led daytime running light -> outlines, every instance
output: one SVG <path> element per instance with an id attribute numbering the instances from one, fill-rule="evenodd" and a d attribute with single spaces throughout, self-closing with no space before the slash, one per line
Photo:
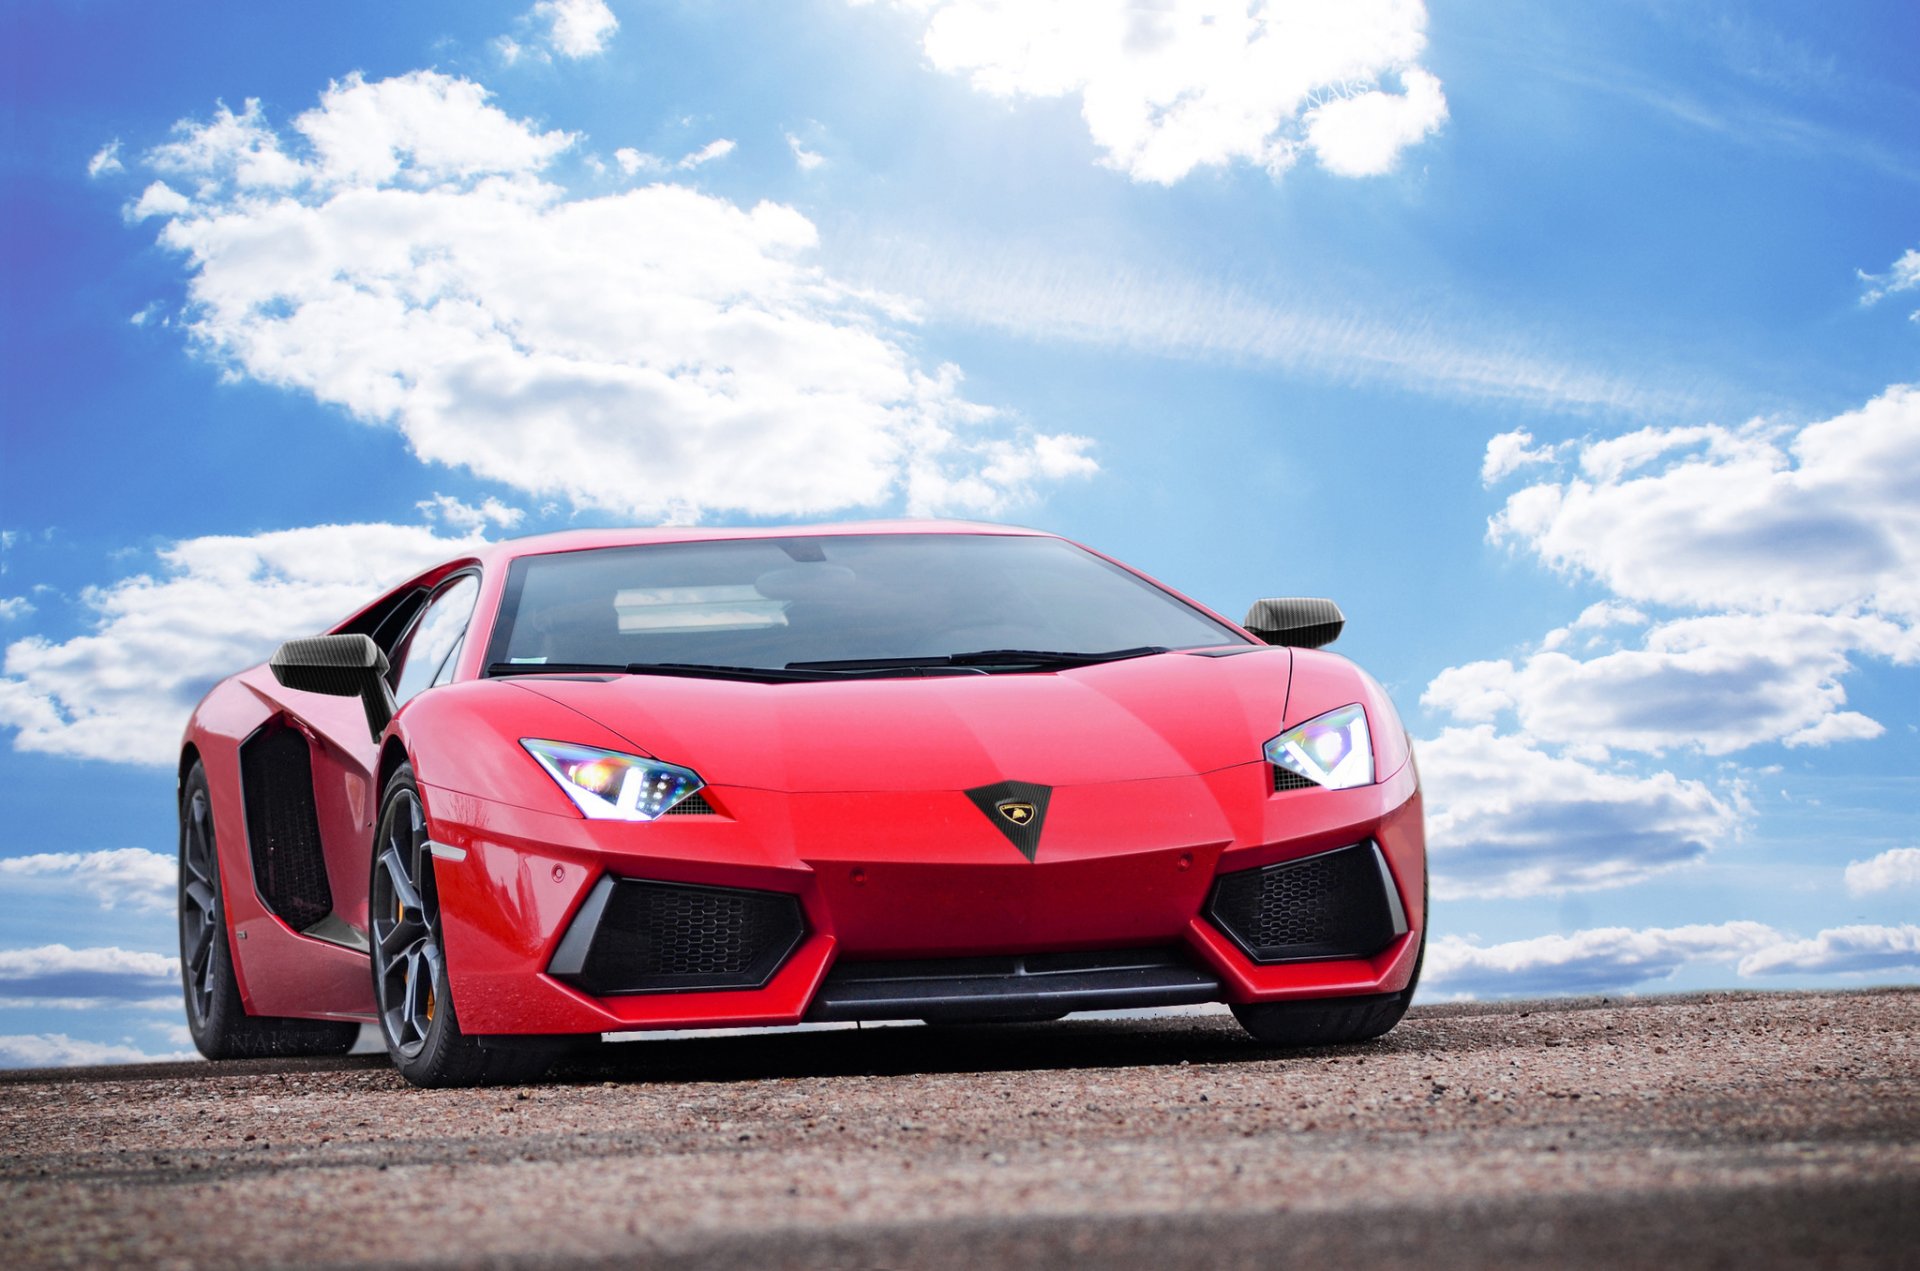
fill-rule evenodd
<path id="1" fill-rule="evenodd" d="M 576 744 L 524 738 L 521 743 L 587 819 L 647 821 L 657 818 L 704 786 L 703 780 L 691 770 L 656 760 Z"/>

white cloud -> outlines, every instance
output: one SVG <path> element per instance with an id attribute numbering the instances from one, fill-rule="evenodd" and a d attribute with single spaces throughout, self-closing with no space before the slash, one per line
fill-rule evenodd
<path id="1" fill-rule="evenodd" d="M 713 509 L 764 516 L 815 514 L 906 500 L 909 510 L 995 512 L 1030 495 L 1032 464 L 1003 464 L 1003 454 L 1085 442 L 1036 436 L 961 396 L 957 370 L 919 366 L 892 308 L 836 281 L 811 262 L 818 231 L 793 208 L 764 202 L 750 208 L 665 183 L 596 198 L 571 198 L 539 173 L 574 138 L 508 118 L 472 82 L 419 72 L 374 84 L 350 76 L 293 124 L 298 140 L 272 133 L 256 108 L 182 128 L 154 160 L 195 189 L 187 209 L 167 213 L 160 240 L 191 268 L 187 326 L 203 348 L 235 373 L 309 393 L 366 421 L 399 427 L 420 458 L 619 516 L 689 520 Z"/>
<path id="2" fill-rule="evenodd" d="M 0 859 L 0 892 L 37 892 L 54 888 L 78 888 L 98 901 L 101 908 L 112 909 L 125 905 L 140 911 L 171 912 L 175 903 L 178 864 L 174 856 L 136 848 L 41 854 Z"/>
<path id="3" fill-rule="evenodd" d="M 555 51 L 568 58 L 578 59 L 596 55 L 604 51 L 619 26 L 618 20 L 603 0 L 541 0 L 531 9 L 530 18 L 546 24 L 548 40 Z"/>
<path id="4" fill-rule="evenodd" d="M 1767 742 L 1817 747 L 1881 734 L 1882 724 L 1846 707 L 1844 679 L 1863 655 L 1901 665 L 1920 663 L 1920 389 L 1896 385 L 1859 409 L 1795 430 L 1758 421 L 1743 427 L 1650 428 L 1560 448 L 1578 471 L 1518 490 L 1489 524 L 1490 539 L 1530 551 L 1553 569 L 1601 582 L 1618 597 L 1582 615 L 1648 624 L 1639 645 L 1581 659 L 1560 651 L 1570 632 L 1552 632 L 1535 655 L 1450 667 L 1432 681 L 1422 701 L 1461 720 L 1478 723 L 1511 713 L 1527 738 L 1573 746 L 1661 751 L 1685 746 L 1720 755 Z M 1642 604 L 1697 611 L 1698 615 L 1649 622 Z M 1512 434 L 1493 443 L 1507 454 Z"/>
<path id="5" fill-rule="evenodd" d="M 124 167 L 118 156 L 122 142 L 116 137 L 92 155 L 87 164 L 87 173 L 90 178 L 96 178 L 124 171 Z"/>
<path id="6" fill-rule="evenodd" d="M 683 169 L 691 169 L 728 156 L 736 149 L 736 144 L 733 140 L 723 138 L 714 140 L 698 150 L 690 153 L 682 158 L 677 166 Z"/>
<path id="7" fill-rule="evenodd" d="M 793 155 L 796 164 L 802 172 L 810 172 L 822 165 L 825 161 L 824 156 L 814 151 L 809 150 L 798 136 L 792 133 L 786 133 L 785 138 Z"/>
<path id="8" fill-rule="evenodd" d="M 921 48 L 936 69 L 966 76 L 977 90 L 999 98 L 1079 98 L 1082 117 L 1105 162 L 1138 180 L 1172 184 L 1198 168 L 1245 161 L 1279 175 L 1306 152 L 1335 174 L 1362 177 L 1390 171 L 1402 152 L 1439 128 L 1447 114 L 1439 81 L 1417 64 L 1425 45 L 1426 11 L 1420 0 L 1362 0 L 1264 5 L 1223 0 L 1171 0 L 1148 7 L 1123 0 L 897 0 L 896 7 L 928 15 Z"/>
<path id="9" fill-rule="evenodd" d="M 1920 390 L 1896 385 L 1859 409 L 1797 429 L 1759 421 L 1740 427 L 1642 428 L 1617 437 L 1536 448 L 1526 432 L 1505 433 L 1490 442 L 1482 475 L 1491 482 L 1530 465 L 1555 464 L 1555 474 L 1511 495 L 1489 526 L 1490 540 L 1529 550 L 1554 570 L 1600 583 L 1612 592 L 1522 657 L 1484 660 L 1444 669 L 1427 685 L 1421 703 L 1459 723 L 1421 747 L 1433 799 L 1435 842 L 1461 856 L 1436 855 L 1436 880 L 1468 894 L 1511 895 L 1632 880 L 1701 855 L 1737 831 L 1747 809 L 1742 787 L 1719 792 L 1669 773 L 1603 765 L 1615 751 L 1731 753 L 1764 743 L 1818 747 L 1879 736 L 1885 726 L 1848 706 L 1844 681 L 1862 656 L 1904 666 L 1920 663 Z M 1569 841 L 1593 855 L 1560 858 Z M 1584 632 L 1584 657 L 1566 650 Z M 1613 633 L 1640 627 L 1637 641 Z"/>
<path id="10" fill-rule="evenodd" d="M 1497 435 L 1488 441 L 1481 471 L 1482 483 L 1492 484 L 1524 467 L 1551 462 L 1557 452 L 1555 447 L 1535 447 L 1533 435 L 1523 429 Z"/>
<path id="11" fill-rule="evenodd" d="M 1350 95 L 1339 95 L 1308 111 L 1304 117 L 1307 143 L 1325 169 L 1344 177 L 1380 176 L 1392 170 L 1401 152 L 1439 130 L 1448 112 L 1439 80 L 1426 71 L 1410 67 L 1399 74 L 1404 92 L 1396 94 L 1373 89 Z"/>
<path id="12" fill-rule="evenodd" d="M 1464 311 L 1437 314 L 1424 302 L 1368 311 L 1344 294 L 1297 296 L 1281 306 L 1240 283 L 1132 267 L 1057 246 L 1041 248 L 979 236 L 933 240 L 890 236 L 862 239 L 851 253 L 842 246 L 835 266 L 873 290 L 909 295 L 932 316 L 991 327 L 1028 339 L 1076 343 L 1233 365 L 1251 363 L 1373 389 L 1388 382 L 1439 395 L 1584 412 L 1674 413 L 1695 409 L 1692 391 L 1675 391 L 1652 382 L 1660 369 L 1642 366 L 1628 379 L 1572 363 L 1541 343 L 1537 333 Z"/>
<path id="13" fill-rule="evenodd" d="M 1864 305 L 1872 305 L 1891 294 L 1920 289 L 1920 249 L 1909 249 L 1891 265 L 1885 274 L 1871 275 L 1858 270 L 1859 279 L 1866 285 L 1860 302 Z M 1920 321 L 1920 310 L 1909 316 Z"/>
<path id="14" fill-rule="evenodd" d="M 614 157 L 623 172 L 632 175 L 642 172 L 664 172 L 674 165 L 658 156 L 629 147 L 616 149 Z"/>
<path id="15" fill-rule="evenodd" d="M 132 1045 L 89 1041 L 56 1034 L 0 1035 L 0 1067 L 19 1068 L 65 1067 L 194 1059 L 192 1054 L 184 1052 L 150 1053 Z"/>
<path id="16" fill-rule="evenodd" d="M 24 596 L 0 598 L 0 621 L 11 621 L 28 616 L 35 612 L 35 606 Z"/>
<path id="17" fill-rule="evenodd" d="M 1517 664 L 1505 658 L 1448 668 L 1435 677 L 1421 697 L 1422 703 L 1468 722 L 1492 721 L 1511 711 L 1526 736 L 1552 743 L 1658 752 L 1691 746 L 1717 756 L 1771 740 L 1807 746 L 1880 734 L 1880 724 L 1843 708 L 1847 699 L 1840 679 L 1851 667 L 1850 650 L 1864 650 L 1904 662 L 1920 660 L 1920 634 L 1885 619 L 1870 617 L 1820 617 L 1798 614 L 1721 614 L 1654 625 L 1639 649 L 1625 649 L 1582 660 L 1549 647 Z"/>
<path id="18" fill-rule="evenodd" d="M 411 572 L 454 555 L 477 540 L 441 538 L 425 527 L 366 524 L 310 527 L 243 536 L 211 536 L 175 542 L 159 552 L 160 569 L 87 590 L 82 599 L 93 614 L 93 631 L 56 644 L 34 635 L 8 645 L 0 679 L 0 725 L 16 728 L 15 749 L 161 766 L 176 763 L 179 738 L 192 707 L 215 681 L 267 657 L 281 640 L 323 630 Z"/>
<path id="19" fill-rule="evenodd" d="M 1900 889 L 1920 888 L 1920 847 L 1891 849 L 1867 860 L 1850 862 L 1844 871 L 1844 882 L 1849 893 L 1859 896 Z"/>
<path id="20" fill-rule="evenodd" d="M 8 996 L 0 993 L 0 1011 L 101 1011 L 124 1012 L 130 1011 L 179 1014 L 182 1010 L 182 1000 L 176 985 L 173 990 L 162 996 L 130 999 L 121 997 Z"/>
<path id="21" fill-rule="evenodd" d="M 737 148 L 734 140 L 722 138 L 714 141 L 673 161 L 629 147 L 617 149 L 614 156 L 622 171 L 629 175 L 644 173 L 663 173 L 675 170 L 688 171 L 729 155 Z"/>
<path id="22" fill-rule="evenodd" d="M 1544 652 L 1560 648 L 1576 633 L 1588 633 L 1587 640 L 1589 647 L 1602 643 L 1605 638 L 1598 633 L 1620 626 L 1638 626 L 1648 623 L 1647 615 L 1633 606 L 1611 601 L 1600 601 L 1586 607 L 1568 627 L 1554 629 L 1542 640 L 1541 648 Z"/>
<path id="23" fill-rule="evenodd" d="M 1620 625 L 1640 625 L 1647 622 L 1646 615 L 1634 607 L 1616 602 L 1603 601 L 1592 604 L 1582 611 L 1571 625 L 1576 630 L 1598 630 Z"/>
<path id="24" fill-rule="evenodd" d="M 155 181 L 150 184 L 136 201 L 127 207 L 126 216 L 129 221 L 140 221 L 156 216 L 178 216 L 190 210 L 192 204 L 185 196 L 174 190 L 163 181 Z"/>
<path id="25" fill-rule="evenodd" d="M 176 140 L 153 149 L 145 157 L 148 165 L 162 172 L 203 178 L 210 188 L 216 170 L 236 187 L 248 189 L 272 189 L 296 185 L 304 176 L 303 166 L 285 154 L 265 123 L 258 99 L 248 99 L 237 116 L 222 102 L 211 120 L 201 125 L 184 120 L 175 123 Z M 164 186 L 165 196 L 159 196 L 151 186 L 148 194 L 167 198 L 169 209 L 181 195 Z M 160 207 L 161 214 L 175 214 Z"/>
<path id="26" fill-rule="evenodd" d="M 1584 475 L 1537 484 L 1513 494 L 1490 524 L 1491 540 L 1528 550 L 1554 569 L 1593 578 L 1627 600 L 1702 610 L 1793 610 L 1816 614 L 1865 609 L 1911 621 L 1920 618 L 1920 388 L 1896 384 L 1860 409 L 1792 431 L 1756 422 L 1743 428 L 1650 429 L 1578 447 Z"/>
<path id="27" fill-rule="evenodd" d="M 427 518 L 468 534 L 481 533 L 490 525 L 506 530 L 515 528 L 525 519 L 524 509 L 512 507 L 491 496 L 485 498 L 477 505 L 468 504 L 453 496 L 435 493 L 430 499 L 419 501 L 415 505 Z"/>
<path id="28" fill-rule="evenodd" d="M 1523 739 L 1482 727 L 1445 729 L 1438 737 L 1418 742 L 1435 894 L 1444 897 L 1522 897 L 1630 885 L 1694 861 L 1738 836 L 1744 812 L 1737 796 L 1722 797 L 1702 783 L 1663 772 L 1651 776 L 1609 771 L 1567 756 L 1551 754 Z"/>
<path id="29" fill-rule="evenodd" d="M 1858 973 L 1895 970 L 1920 970 L 1920 926 L 1904 924 L 1898 926 L 1854 925 L 1824 930 L 1812 939 L 1783 941 L 1753 952 L 1741 960 L 1738 971 L 1744 976 L 1825 973 Z"/>
<path id="30" fill-rule="evenodd" d="M 53 999 L 104 999 L 119 1003 L 149 999 L 159 991 L 179 988 L 178 960 L 170 955 L 133 951 L 115 947 L 71 948 L 60 943 L 31 948 L 0 949 L 0 993 L 12 998 Z"/>
<path id="31" fill-rule="evenodd" d="M 1621 990 L 1669 976 L 1685 965 L 1698 961 L 1729 962 L 1774 944 L 1781 938 L 1773 929 L 1757 922 L 1743 922 L 1634 930 L 1621 927 L 1601 928 L 1486 945 L 1458 936 L 1446 936 L 1429 942 L 1421 988 L 1471 996 L 1562 995 Z"/>

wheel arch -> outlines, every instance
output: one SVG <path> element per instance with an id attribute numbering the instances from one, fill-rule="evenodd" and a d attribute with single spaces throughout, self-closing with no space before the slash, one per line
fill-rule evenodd
<path id="1" fill-rule="evenodd" d="M 388 784 L 399 767 L 410 762 L 411 758 L 406 745 L 398 736 L 390 735 L 383 742 L 376 774 L 375 799 L 383 802 Z"/>
<path id="2" fill-rule="evenodd" d="M 186 780 L 195 765 L 203 763 L 197 743 L 191 741 L 183 743 L 176 776 L 176 798 L 184 794 Z"/>

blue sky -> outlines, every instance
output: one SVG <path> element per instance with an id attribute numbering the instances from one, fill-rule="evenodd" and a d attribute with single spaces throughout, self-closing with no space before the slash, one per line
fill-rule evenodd
<path id="1" fill-rule="evenodd" d="M 171 959 L 172 751 L 203 688 L 463 540 L 581 525 L 953 514 L 1025 522 L 1094 543 L 1233 615 L 1264 594 L 1334 595 L 1351 619 L 1339 648 L 1387 683 L 1411 725 L 1428 790 L 1436 897 L 1427 997 L 1913 982 L 1920 967 L 1920 389 L 1920 13 L 1905 3 L 1424 6 L 1402 0 L 1279 6 L 878 0 L 164 6 L 61 0 L 0 13 L 5 107 L 0 506 L 0 1063 L 88 1062 L 185 1048 Z"/>

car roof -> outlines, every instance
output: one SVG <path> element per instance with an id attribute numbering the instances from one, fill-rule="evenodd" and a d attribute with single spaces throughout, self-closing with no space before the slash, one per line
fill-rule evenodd
<path id="1" fill-rule="evenodd" d="M 912 518 L 804 525 L 785 525 L 752 527 L 684 526 L 573 530 L 505 540 L 486 546 L 469 557 L 490 564 L 510 561 L 519 557 L 613 547 L 689 542 L 853 535 L 972 534 L 1055 537 L 1042 531 L 994 523 Z"/>

